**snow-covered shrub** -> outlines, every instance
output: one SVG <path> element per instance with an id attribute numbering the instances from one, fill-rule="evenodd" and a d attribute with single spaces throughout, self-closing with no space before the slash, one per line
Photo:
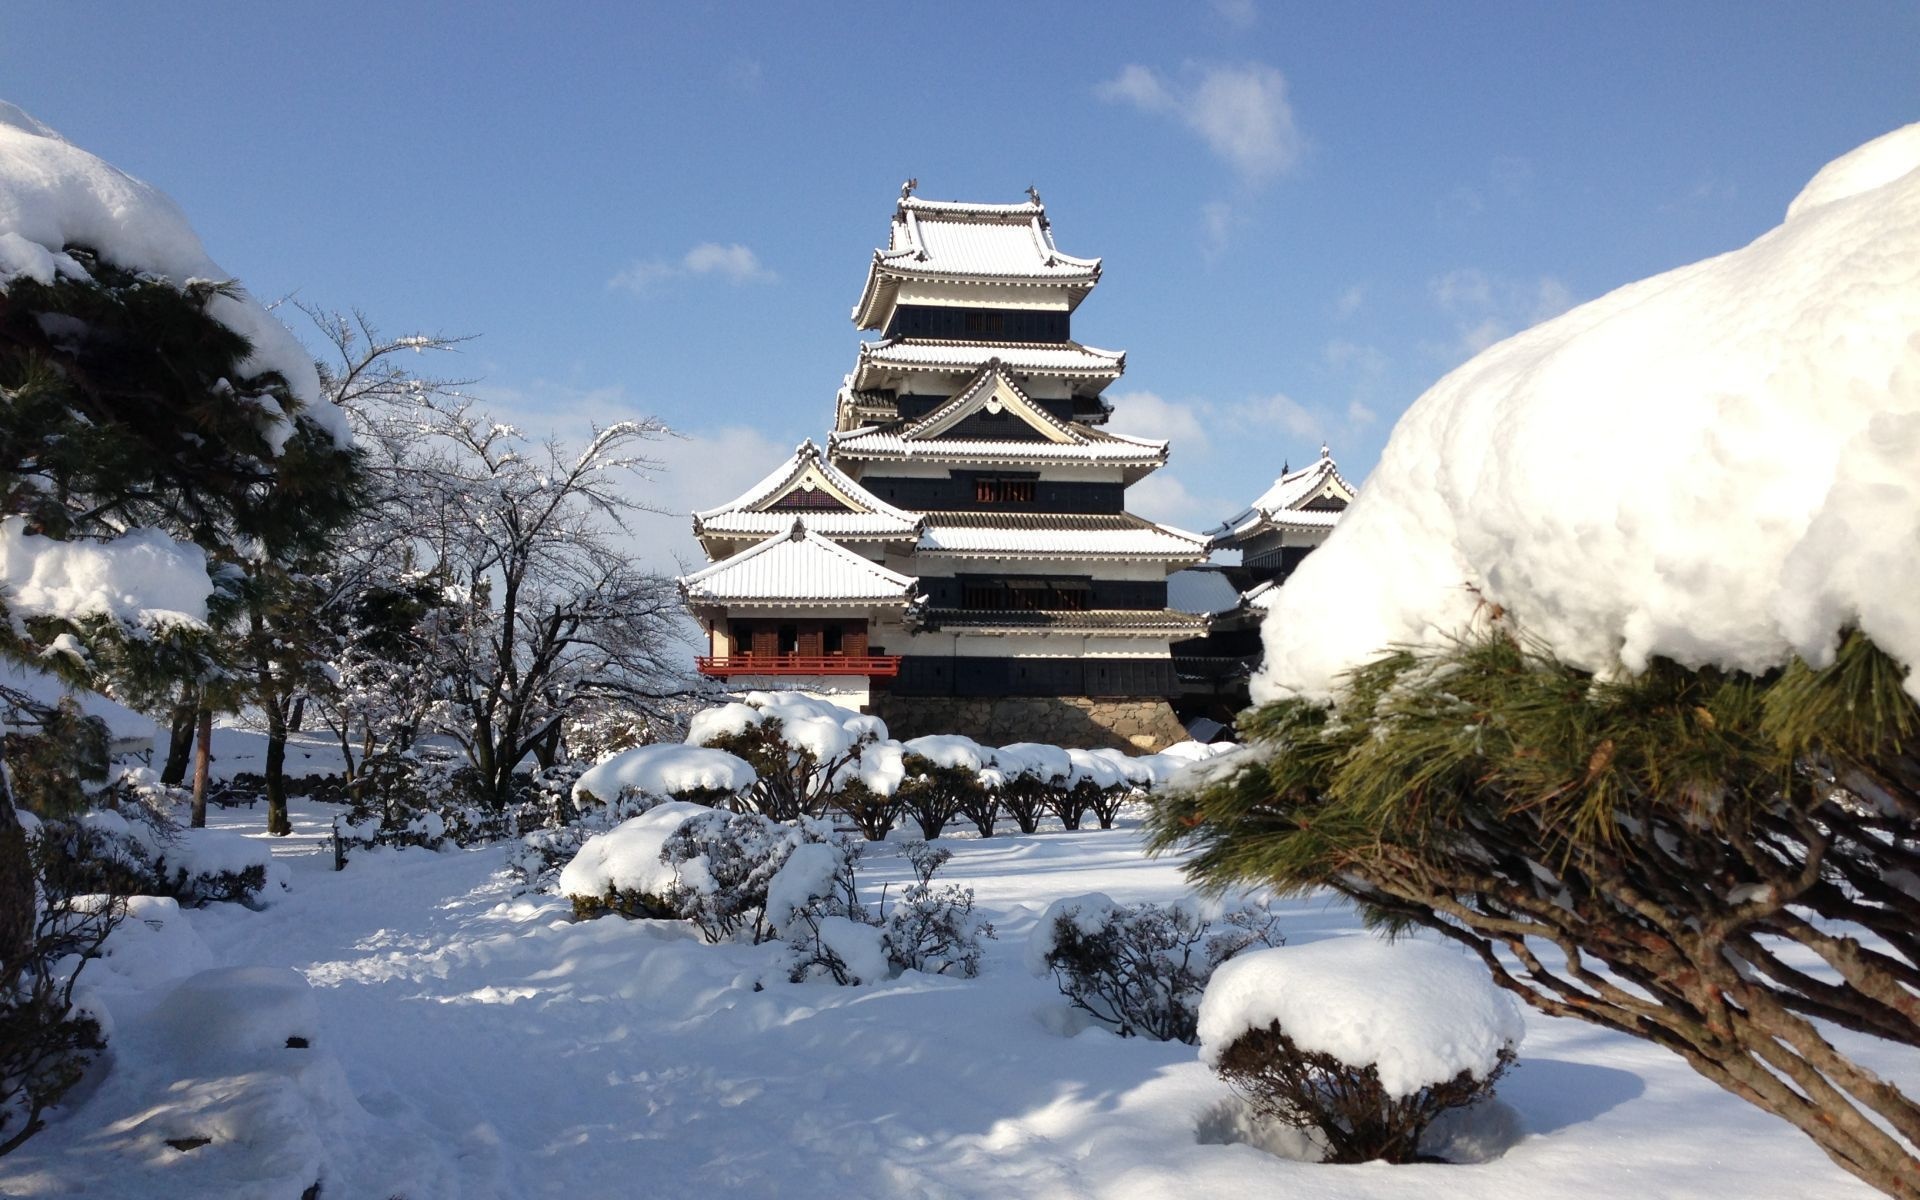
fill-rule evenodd
<path id="1" fill-rule="evenodd" d="M 768 893 L 766 916 L 770 925 L 779 931 L 791 954 L 789 977 L 795 982 L 824 976 L 841 985 L 871 983 L 892 974 L 879 925 L 858 898 L 855 870 L 860 844 L 851 837 L 841 835 L 795 848 L 773 880 Z"/>
<path id="2" fill-rule="evenodd" d="M 609 804 L 589 804 L 564 824 L 545 823 L 523 831 L 519 844 L 509 853 L 507 868 L 517 878 L 521 891 L 545 891 L 556 883 L 559 871 L 575 857 L 587 840 L 665 802 L 661 797 L 627 790 Z"/>
<path id="3" fill-rule="evenodd" d="M 96 1054 L 106 1046 L 107 1031 L 99 1015 L 76 1003 L 76 989 L 81 968 L 100 948 L 124 916 L 125 902 L 96 896 L 93 904 L 61 900 L 37 906 L 25 953 L 0 963 L 0 1156 L 12 1151 L 44 1126 L 43 1113 L 78 1083 Z"/>
<path id="4" fill-rule="evenodd" d="M 1015 743 L 993 750 L 992 757 L 1003 778 L 1000 794 L 1001 809 L 1014 819 L 1022 833 L 1034 833 L 1042 816 L 1053 808 L 1056 795 L 1070 784 L 1072 763 L 1067 752 L 1056 746 L 1034 743 Z"/>
<path id="5" fill-rule="evenodd" d="M 841 835 L 799 845 L 775 878 L 768 894 L 767 915 L 770 926 L 779 930 L 791 953 L 789 976 L 794 982 L 826 977 L 841 985 L 869 983 L 909 970 L 967 976 L 977 975 L 985 940 L 994 937 L 993 927 L 973 914 L 973 890 L 953 885 L 935 889 L 931 878 L 951 853 L 916 840 L 905 845 L 917 877 L 892 904 L 876 909 L 859 901 L 857 877 L 859 842 Z"/>
<path id="6" fill-rule="evenodd" d="M 965 815 L 984 838 L 992 835 L 1000 810 L 998 790 L 1004 778 L 992 765 L 994 751 L 960 735 L 927 735 L 902 743 L 908 755 L 911 803 L 923 837 L 935 838 L 956 815 Z"/>
<path id="7" fill-rule="evenodd" d="M 857 777 L 842 785 L 834 794 L 834 807 L 853 823 L 867 841 L 884 841 L 905 810 L 902 797 L 896 792 L 887 795 L 877 791 Z"/>
<path id="8" fill-rule="evenodd" d="M 1277 946 L 1283 941 L 1274 915 L 1263 906 L 1238 907 L 1213 920 L 1196 904 L 1119 903 L 1104 894 L 1094 893 L 1054 901 L 1042 916 L 1028 945 L 1027 966 L 1037 977 L 1051 973 L 1070 1003 L 1126 1036 L 1139 1034 L 1162 1040 L 1195 1041 L 1200 999 L 1216 968 L 1254 945 Z"/>
<path id="9" fill-rule="evenodd" d="M 845 764 L 832 784 L 832 807 L 850 819 L 868 841 L 883 841 L 904 810 L 905 800 L 900 789 L 907 775 L 902 745 L 890 739 L 873 742 L 863 747 L 858 757 Z"/>
<path id="10" fill-rule="evenodd" d="M 1394 945 L 1372 939 L 1344 938 L 1248 954 L 1216 971 L 1199 1010 L 1201 1057 L 1246 1097 L 1256 1111 L 1288 1125 L 1315 1131 L 1326 1146 L 1327 1162 L 1349 1163 L 1381 1159 L 1398 1164 L 1417 1160 L 1422 1132 L 1442 1113 L 1483 1101 L 1512 1062 L 1525 1030 L 1518 1004 L 1493 983 L 1479 963 L 1450 948 L 1412 941 Z"/>
<path id="11" fill-rule="evenodd" d="M 1096 818 L 1101 829 L 1111 829 L 1121 809 L 1127 802 L 1142 797 L 1153 788 L 1162 774 L 1171 774 L 1170 769 L 1162 766 L 1159 756 L 1132 757 L 1110 747 L 1087 751 L 1073 751 L 1077 769 L 1082 753 L 1094 762 L 1089 764 L 1089 775 L 1094 776 L 1098 770 L 1097 764 L 1102 763 L 1111 768 L 1115 776 L 1109 780 L 1098 781 L 1087 797 L 1089 808 Z"/>
<path id="12" fill-rule="evenodd" d="M 984 951 L 983 940 L 995 937 L 992 925 L 975 915 L 973 889 L 950 883 L 937 889 L 926 879 L 907 886 L 886 911 L 881 934 L 889 961 L 896 970 L 915 970 L 930 974 L 954 974 L 970 978 L 977 975 Z"/>
<path id="13" fill-rule="evenodd" d="M 803 815 L 820 815 L 835 784 L 844 778 L 845 769 L 860 758 L 865 748 L 886 739 L 886 726 L 877 718 L 796 693 L 749 692 L 744 700 L 705 710 L 691 718 L 686 744 L 725 750 L 748 762 L 757 775 L 742 797 L 742 805 L 778 821 L 794 820 Z"/>
<path id="14" fill-rule="evenodd" d="M 782 825 L 758 814 L 710 811 L 685 820 L 663 843 L 661 857 L 675 874 L 663 898 L 676 916 L 693 921 L 711 941 L 717 942 L 747 933 L 756 944 L 771 934 L 766 917 L 769 887 L 798 845 L 831 837 L 830 831 L 803 823 L 797 826 Z"/>
<path id="15" fill-rule="evenodd" d="M 611 912 L 630 917 L 672 918 L 675 914 L 666 897 L 677 882 L 676 873 L 662 858 L 666 841 L 687 819 L 717 811 L 691 802 L 673 801 L 658 805 L 608 830 L 589 837 L 559 875 L 558 890 L 571 900 L 576 917 L 584 919 Z"/>
<path id="16" fill-rule="evenodd" d="M 712 805 L 730 802 L 750 789 L 758 779 L 753 767 L 741 758 L 724 750 L 680 743 L 655 743 L 625 749 L 600 761 L 579 776 L 572 789 L 573 802 L 582 807 L 641 797 L 667 798 Z"/>
<path id="17" fill-rule="evenodd" d="M 675 918 L 693 921 L 711 942 L 745 936 L 756 942 L 767 940 L 782 926 L 768 916 L 770 887 L 795 850 L 811 844 L 855 845 L 820 822 L 777 823 L 756 813 L 730 812 L 682 801 L 667 801 L 586 839 L 560 874 L 558 888 L 571 899 L 577 917 L 588 918 L 610 912 L 632 917 Z"/>
<path id="18" fill-rule="evenodd" d="M 910 752 L 903 757 L 907 775 L 899 790 L 905 811 L 919 826 L 922 838 L 929 839 L 937 838 L 962 807 L 981 791 L 976 772 L 961 765 L 943 765 L 918 753 Z"/>
<path id="19" fill-rule="evenodd" d="M 153 811 L 129 807 L 126 811 L 90 810 L 69 821 L 41 821 L 33 838 L 33 856 L 45 895 L 57 899 L 93 894 L 169 896 L 188 906 L 234 900 L 253 907 L 285 885 L 284 870 L 276 871 L 269 848 L 228 830 L 183 830 Z"/>

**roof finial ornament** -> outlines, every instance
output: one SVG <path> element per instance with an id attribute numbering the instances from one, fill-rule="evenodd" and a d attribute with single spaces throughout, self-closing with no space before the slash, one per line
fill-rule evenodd
<path id="1" fill-rule="evenodd" d="M 1323 441 L 1320 450 L 1320 457 L 1323 459 L 1328 459 L 1331 457 L 1329 444 Z"/>
<path id="2" fill-rule="evenodd" d="M 806 529 L 803 518 L 796 516 L 793 526 L 789 534 L 789 540 L 796 542 L 803 541 L 806 536 Z"/>
<path id="3" fill-rule="evenodd" d="M 1283 459 L 1282 477 L 1290 473 L 1290 461 L 1286 459 Z"/>
<path id="4" fill-rule="evenodd" d="M 1035 186 L 1030 184 L 1025 191 L 1033 205 L 1038 206 L 1042 205 L 1041 197 Z"/>
<path id="5" fill-rule="evenodd" d="M 917 187 L 918 183 L 917 177 L 907 179 L 903 184 L 901 191 L 900 199 L 905 200 L 911 197 Z"/>

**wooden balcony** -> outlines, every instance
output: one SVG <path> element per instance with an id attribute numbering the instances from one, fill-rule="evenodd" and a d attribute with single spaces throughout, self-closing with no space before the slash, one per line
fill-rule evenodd
<path id="1" fill-rule="evenodd" d="M 745 675 L 790 676 L 817 675 L 865 676 L 872 678 L 894 678 L 899 674 L 900 655 L 832 655 L 806 656 L 795 654 L 756 655 L 752 654 L 736 654 L 725 656 L 696 656 L 697 671 L 714 679 Z"/>

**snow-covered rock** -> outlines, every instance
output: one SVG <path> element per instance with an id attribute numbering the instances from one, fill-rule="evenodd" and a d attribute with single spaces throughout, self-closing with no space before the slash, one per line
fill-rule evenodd
<path id="1" fill-rule="evenodd" d="M 1439 646 L 1497 605 L 1565 660 L 1594 671 L 1639 670 L 1654 656 L 1757 672 L 1798 656 L 1817 666 L 1831 661 L 1840 630 L 1854 625 L 1911 668 L 1920 658 L 1920 318 L 1920 123 L 1888 134 L 1825 167 L 1791 205 L 1784 223 L 1743 248 L 1624 287 L 1491 348 L 1436 383 L 1398 422 L 1375 473 L 1329 538 L 1277 592 L 1264 625 L 1266 665 L 1254 681 L 1254 699 L 1332 696 L 1343 672 L 1398 645 Z M 1920 697 L 1920 674 L 1909 673 L 1907 689 Z"/>
<path id="2" fill-rule="evenodd" d="M 577 799 L 589 794 L 604 802 L 612 802 L 625 787 L 656 796 L 672 796 L 694 791 L 724 791 L 738 793 L 753 785 L 758 777 L 751 765 L 733 754 L 709 747 L 671 743 L 660 743 L 636 747 L 610 755 L 581 775 L 574 785 L 573 796 Z"/>
<path id="3" fill-rule="evenodd" d="M 1383 1088 L 1393 1097 L 1406 1097 L 1465 1072 L 1483 1079 L 1497 1067 L 1502 1051 L 1519 1047 L 1526 1027 L 1519 1003 L 1491 982 L 1483 966 L 1455 949 L 1417 941 L 1390 942 L 1364 935 L 1248 952 L 1216 969 L 1199 1008 L 1200 1057 L 1215 1067 L 1228 1046 L 1243 1034 L 1277 1023 L 1301 1050 L 1325 1053 L 1353 1067 L 1376 1066 Z"/>

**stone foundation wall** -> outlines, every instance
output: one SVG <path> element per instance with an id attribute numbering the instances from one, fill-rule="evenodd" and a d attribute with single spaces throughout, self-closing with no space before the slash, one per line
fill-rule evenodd
<path id="1" fill-rule="evenodd" d="M 1111 747 L 1134 753 L 1150 753 L 1185 739 L 1187 735 L 1165 699 L 1095 699 L 1084 697 L 1013 697 L 979 698 L 899 696 L 877 691 L 866 710 L 883 718 L 894 738 L 903 739 L 931 734 L 957 733 L 992 746 L 1024 741 L 1087 749 Z"/>

